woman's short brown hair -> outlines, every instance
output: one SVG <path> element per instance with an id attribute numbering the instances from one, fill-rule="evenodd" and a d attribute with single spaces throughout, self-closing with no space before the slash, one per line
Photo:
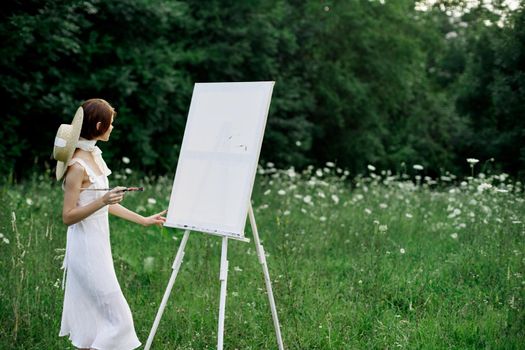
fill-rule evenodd
<path id="1" fill-rule="evenodd" d="M 86 139 L 91 140 L 105 133 L 111 125 L 112 119 L 116 114 L 114 108 L 106 101 L 102 99 L 89 99 L 82 104 L 84 115 L 80 136 Z M 96 127 L 98 122 L 100 122 L 100 130 Z"/>

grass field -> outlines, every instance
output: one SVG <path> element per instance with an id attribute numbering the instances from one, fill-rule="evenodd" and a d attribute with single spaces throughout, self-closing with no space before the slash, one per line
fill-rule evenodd
<path id="1" fill-rule="evenodd" d="M 310 168 L 302 173 L 270 167 L 259 170 L 254 190 L 253 201 L 260 236 L 264 243 L 286 349 L 525 349 L 525 207 L 522 184 L 510 181 L 505 175 L 479 176 L 461 181 L 449 175 L 436 179 L 379 173 L 347 179 L 348 174 L 330 163 L 323 169 Z M 63 296 L 61 267 L 67 229 L 61 222 L 62 190 L 45 176 L 35 177 L 31 181 L 2 186 L 0 205 L 0 349 L 72 349 L 67 339 L 58 337 Z M 220 282 L 218 278 L 221 238 L 193 232 L 189 237 L 185 258 L 153 345 L 153 349 L 214 349 L 216 344 Z M 111 217 L 113 259 L 121 286 L 132 310 L 138 337 L 145 343 L 169 277 L 182 232 L 172 229 L 146 228 Z M 225 328 L 225 349 L 273 349 L 277 348 L 263 277 L 253 244 L 230 240 L 228 258 L 230 263 Z M 167 207 L 172 177 L 144 178 L 122 172 L 110 178 L 112 184 L 145 186 L 145 193 L 129 193 L 122 204 L 141 213 L 152 214 Z M 248 224 L 246 236 L 252 238 Z"/>

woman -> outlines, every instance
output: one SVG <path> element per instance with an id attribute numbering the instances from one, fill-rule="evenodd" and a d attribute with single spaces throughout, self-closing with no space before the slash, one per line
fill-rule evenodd
<path id="1" fill-rule="evenodd" d="M 117 187 L 110 191 L 92 191 L 109 187 L 107 176 L 111 173 L 101 156 L 101 150 L 94 144 L 98 141 L 108 141 L 113 128 L 112 124 L 116 113 L 109 103 L 101 99 L 89 99 L 79 108 L 71 125 L 62 125 L 57 133 L 54 152 L 55 158 L 59 161 L 57 165 L 57 179 L 64 177 L 63 188 L 65 192 L 63 208 L 63 222 L 68 225 L 66 250 L 64 262 L 64 276 L 67 272 L 60 336 L 68 335 L 74 346 L 80 349 L 128 350 L 137 348 L 140 344 L 135 332 L 132 316 L 116 277 L 112 258 L 109 234 L 108 213 L 145 226 L 161 225 L 165 222 L 164 211 L 148 217 L 144 217 L 118 204 L 124 199 L 124 187 Z"/>

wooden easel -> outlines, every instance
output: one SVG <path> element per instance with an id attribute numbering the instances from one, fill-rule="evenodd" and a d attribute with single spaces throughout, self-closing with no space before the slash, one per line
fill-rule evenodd
<path id="1" fill-rule="evenodd" d="M 264 249 L 260 242 L 252 206 L 249 203 L 248 214 L 254 238 L 258 259 L 262 267 L 274 325 L 279 350 L 284 350 L 278 317 L 276 308 L 268 269 Z M 145 346 L 145 350 L 149 350 L 151 346 L 174 283 L 183 260 L 184 250 L 189 236 L 190 230 L 186 230 L 176 255 L 172 268 L 173 270 L 154 322 Z M 222 240 L 222 244 L 220 270 L 220 274 L 219 278 L 221 283 L 219 311 L 218 335 L 217 350 L 223 350 L 224 326 L 228 269 L 227 251 L 228 237 L 223 235 Z"/>

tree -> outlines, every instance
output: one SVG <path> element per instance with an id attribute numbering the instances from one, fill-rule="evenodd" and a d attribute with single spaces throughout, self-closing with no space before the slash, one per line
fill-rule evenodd
<path id="1" fill-rule="evenodd" d="M 332 7 L 312 5 L 309 12 L 311 21 L 317 21 L 316 32 L 309 44 L 312 49 L 312 84 L 316 101 L 313 119 L 318 127 L 312 152 L 317 159 L 336 159 L 338 163 L 357 171 L 362 171 L 368 161 L 386 168 L 398 168 L 401 162 L 422 163 L 434 169 L 441 167 L 451 167 L 451 139 L 454 135 L 456 115 L 445 97 L 433 91 L 431 83 L 427 78 L 426 63 L 430 54 L 428 38 L 435 34 L 436 29 L 417 17 L 411 1 L 381 2 L 367 2 L 340 2 Z"/>

